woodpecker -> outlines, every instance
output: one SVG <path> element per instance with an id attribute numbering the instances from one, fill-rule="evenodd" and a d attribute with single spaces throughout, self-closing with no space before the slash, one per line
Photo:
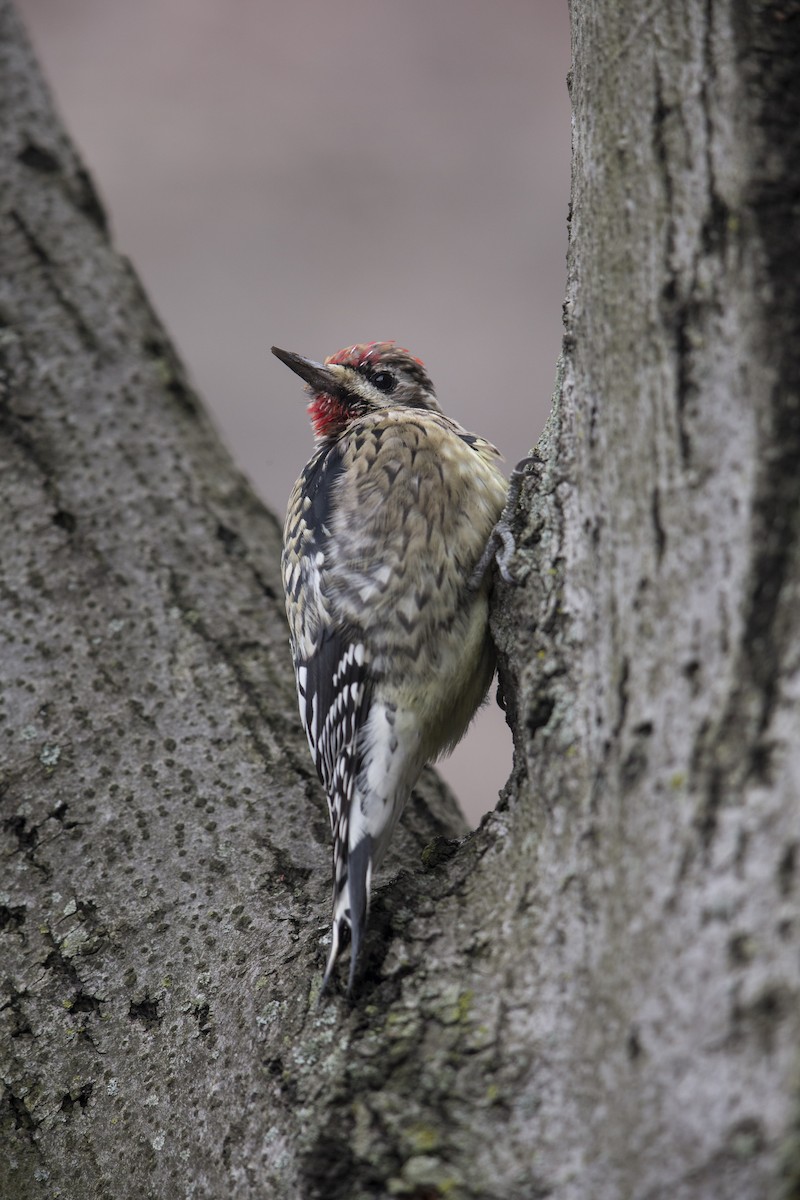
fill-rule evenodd
<path id="1" fill-rule="evenodd" d="M 513 542 L 502 515 L 509 485 L 498 467 L 499 450 L 443 414 L 422 362 L 390 341 L 350 346 L 319 363 L 273 346 L 272 352 L 306 383 L 316 448 L 292 490 L 284 528 L 282 572 L 300 712 L 313 759 L 327 796 L 333 841 L 333 906 L 331 946 L 321 990 L 327 988 L 346 928 L 350 928 L 350 993 L 366 925 L 372 875 L 383 858 L 400 814 L 425 764 L 456 746 L 486 695 L 496 667 L 488 629 L 489 564 L 495 556 L 506 579 Z"/>

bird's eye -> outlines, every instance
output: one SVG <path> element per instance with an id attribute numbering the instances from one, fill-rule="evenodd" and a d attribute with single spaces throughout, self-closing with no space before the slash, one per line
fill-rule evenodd
<path id="1" fill-rule="evenodd" d="M 393 374 L 387 371 L 380 371 L 371 376 L 371 383 L 380 391 L 387 394 L 392 392 L 395 388 L 397 384 L 397 380 Z"/>

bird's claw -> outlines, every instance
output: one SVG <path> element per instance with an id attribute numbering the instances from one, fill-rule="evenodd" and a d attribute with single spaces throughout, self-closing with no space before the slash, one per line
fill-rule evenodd
<path id="1" fill-rule="evenodd" d="M 492 562 L 496 562 L 501 577 L 507 584 L 516 586 L 520 582 L 513 573 L 510 565 L 516 552 L 516 543 L 511 527 L 511 521 L 519 499 L 527 466 L 533 462 L 533 456 L 528 456 L 519 462 L 511 473 L 505 506 L 499 520 L 492 530 L 486 545 L 470 579 L 470 586 L 476 590 L 481 584 L 486 573 Z"/>

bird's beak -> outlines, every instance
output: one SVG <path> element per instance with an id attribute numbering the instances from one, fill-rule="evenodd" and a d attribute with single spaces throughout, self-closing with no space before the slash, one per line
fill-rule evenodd
<path id="1" fill-rule="evenodd" d="M 342 381 L 340 368 L 327 366 L 274 346 L 271 349 L 273 354 L 309 385 L 314 392 L 335 395 L 341 390 Z"/>

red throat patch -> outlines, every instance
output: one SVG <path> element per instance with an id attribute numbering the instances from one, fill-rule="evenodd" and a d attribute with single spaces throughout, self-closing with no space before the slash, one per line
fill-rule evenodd
<path id="1" fill-rule="evenodd" d="M 324 439 L 335 437 L 346 428 L 352 419 L 352 409 L 339 399 L 325 393 L 314 396 L 308 409 L 316 438 Z"/>

